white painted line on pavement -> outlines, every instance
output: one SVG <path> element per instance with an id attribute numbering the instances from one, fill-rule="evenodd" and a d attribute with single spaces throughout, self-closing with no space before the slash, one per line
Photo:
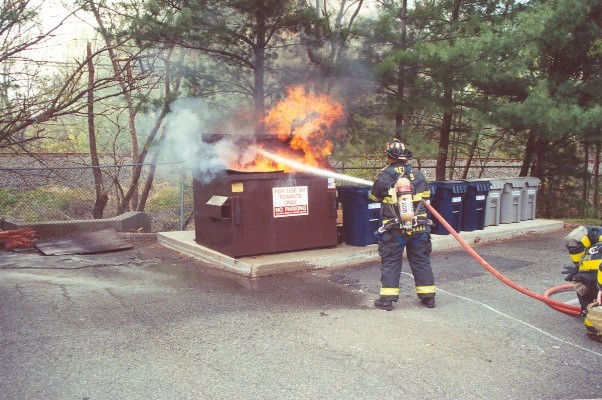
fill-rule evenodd
<path id="1" fill-rule="evenodd" d="M 436 287 L 437 291 L 461 299 L 477 304 L 486 308 L 504 317 L 520 323 L 545 335 L 560 342 L 580 349 L 591 353 L 596 355 L 602 358 L 602 353 L 597 352 L 578 345 L 565 340 L 551 334 L 524 321 L 508 315 L 488 305 L 478 301 L 462 296 L 451 293 Z M 413 278 L 412 274 L 405 272 L 401 272 L 404 274 L 409 276 Z"/>

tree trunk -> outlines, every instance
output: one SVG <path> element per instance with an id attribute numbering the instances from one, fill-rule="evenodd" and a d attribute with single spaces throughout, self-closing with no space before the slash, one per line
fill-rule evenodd
<path id="1" fill-rule="evenodd" d="M 263 135 L 265 132 L 265 104 L 264 81 L 265 66 L 266 28 L 265 6 L 261 0 L 257 6 L 256 14 L 257 30 L 257 40 L 254 47 L 254 81 L 253 98 L 256 121 L 255 132 L 256 135 Z"/>
<path id="2" fill-rule="evenodd" d="M 549 141 L 539 138 L 535 140 L 534 152 L 535 160 L 532 176 L 533 175 L 541 180 L 538 198 L 542 199 L 542 211 L 543 215 L 550 215 L 551 209 L 554 205 L 546 201 L 547 197 L 547 181 L 545 178 L 545 167 L 547 164 L 547 154 L 549 147 Z"/>
<path id="3" fill-rule="evenodd" d="M 491 155 L 494 151 L 499 143 L 500 142 L 504 139 L 505 135 L 506 134 L 502 134 L 502 135 L 494 139 L 493 143 L 492 143 L 487 151 L 484 159 L 481 163 L 481 167 L 478 174 L 478 178 L 482 177 L 485 171 L 485 167 L 489 161 Z"/>
<path id="4" fill-rule="evenodd" d="M 346 32 L 351 32 L 354 22 L 361 10 L 364 0 L 360 0 L 355 2 L 347 7 L 347 0 L 339 2 L 339 10 L 336 18 L 334 35 L 332 35 L 331 46 L 330 61 L 333 68 L 340 63 L 343 56 L 347 48 L 347 43 L 350 37 Z M 351 8 L 352 5 L 356 8 L 353 13 L 348 19 L 346 28 L 343 29 L 343 19 L 346 14 L 346 11 Z M 326 94 L 330 95 L 335 84 L 335 79 L 329 79 L 326 83 Z"/>
<path id="5" fill-rule="evenodd" d="M 519 175 L 521 177 L 528 176 L 530 167 L 536 150 L 536 136 L 535 131 L 531 130 L 528 136 L 524 154 L 523 161 Z"/>
<path id="6" fill-rule="evenodd" d="M 461 177 L 461 179 L 467 179 L 469 170 L 471 165 L 474 158 L 474 154 L 475 154 L 478 143 L 478 135 L 471 143 L 469 148 L 468 155 Z"/>
<path id="7" fill-rule="evenodd" d="M 438 152 L 436 164 L 436 180 L 445 180 L 447 158 L 450 141 L 450 136 L 453 117 L 453 91 L 452 72 L 448 67 L 443 78 L 443 115 L 438 146 Z M 459 19 L 461 0 L 454 0 L 451 12 L 451 22 L 455 24 Z"/>
<path id="8" fill-rule="evenodd" d="M 600 207 L 599 200 L 599 170 L 600 158 L 601 146 L 598 141 L 595 145 L 595 153 L 593 169 L 592 173 L 593 177 L 592 185 L 593 191 L 593 197 L 592 201 L 594 208 L 594 214 L 598 219 L 599 215 L 599 211 Z"/>
<path id="9" fill-rule="evenodd" d="M 451 109 L 452 105 L 452 91 L 448 84 L 446 87 L 443 98 L 444 108 L 444 112 L 440 132 L 438 146 L 438 153 L 436 163 L 436 180 L 440 181 L 444 181 L 446 177 L 446 167 L 448 152 L 450 141 L 450 135 L 452 123 L 452 117 L 453 117 Z"/>
<path id="10" fill-rule="evenodd" d="M 185 55 L 185 53 L 181 53 L 177 68 L 178 74 L 173 84 L 173 92 L 171 87 L 172 83 L 169 72 L 171 68 L 170 56 L 165 61 L 165 67 L 166 71 L 165 82 L 165 91 L 164 98 L 166 99 L 163 107 L 163 111 L 162 115 L 155 125 L 158 130 L 164 117 L 167 113 L 169 109 L 169 102 L 172 97 L 172 93 L 178 93 L 181 82 L 182 74 L 182 66 Z M 149 171 L 146 177 L 146 181 L 140 195 L 140 197 L 136 211 L 144 211 L 145 206 L 154 180 L 157 161 L 160 154 L 160 150 L 161 146 L 157 146 L 157 149 L 151 160 Z M 166 127 L 164 126 L 158 141 L 160 143 L 164 143 L 167 132 Z M 145 153 L 151 143 L 147 141 L 147 145 L 145 147 Z M 155 134 L 151 133 L 152 140 L 154 140 Z M 169 54 L 171 57 L 171 52 Z"/>
<path id="11" fill-rule="evenodd" d="M 588 194 L 589 178 L 589 144 L 587 141 L 583 141 L 584 160 L 583 170 L 584 170 L 582 185 L 582 191 L 583 207 L 581 217 L 585 217 L 586 215 L 589 202 Z"/>
<path id="12" fill-rule="evenodd" d="M 146 180 L 143 188 L 141 192 L 137 210 L 141 212 L 144 211 L 145 206 L 153 184 L 157 166 L 157 161 L 160 154 L 159 148 L 151 159 L 149 170 L 146 176 Z M 166 128 L 164 125 L 161 135 L 159 139 L 159 143 L 163 143 L 167 132 Z"/>
<path id="13" fill-rule="evenodd" d="M 94 93 L 93 89 L 94 85 L 95 73 L 92 56 L 91 44 L 89 41 L 87 44 L 88 70 L 88 81 L 87 110 L 87 115 L 89 142 L 91 162 L 95 186 L 96 199 L 93 210 L 93 217 L 96 219 L 102 219 L 104 210 L 108 201 L 108 195 L 104 189 L 98 154 L 95 133 L 94 98 Z"/>
<path id="14" fill-rule="evenodd" d="M 449 163 L 450 167 L 448 175 L 448 180 L 453 180 L 456 173 L 456 167 L 458 166 L 459 158 L 460 134 L 459 129 L 454 131 L 450 132 L 450 141 L 451 155 L 449 158 Z M 461 126 L 462 116 L 458 116 L 456 121 L 451 124 L 456 127 Z"/>
<path id="15" fill-rule="evenodd" d="M 395 137 L 402 141 L 406 140 L 404 136 L 404 114 L 401 108 L 403 104 L 405 95 L 406 69 L 404 62 L 400 61 L 398 65 L 398 77 L 397 86 L 396 103 L 395 126 Z M 404 52 L 407 47 L 407 0 L 403 0 L 402 3 L 401 28 L 401 48 Z"/>
<path id="16" fill-rule="evenodd" d="M 130 150 L 132 164 L 136 164 L 138 157 L 138 137 L 136 128 L 135 119 L 137 113 L 131 93 L 132 88 L 134 84 L 131 72 L 130 60 L 127 61 L 125 74 L 120 66 L 118 57 L 114 50 L 111 37 L 103 21 L 99 10 L 93 0 L 89 0 L 89 4 L 92 11 L 99 26 L 99 30 L 107 45 L 109 57 L 111 62 L 114 74 L 119 81 L 120 87 L 126 103 L 128 114 L 128 123 L 131 147 Z M 118 212 L 122 213 L 130 209 L 130 201 L 137 198 L 137 192 L 138 182 L 136 177 L 140 176 L 142 166 L 133 166 L 131 176 L 129 189 L 118 207 Z"/>
<path id="17" fill-rule="evenodd" d="M 132 163 L 135 163 L 139 156 L 139 147 L 137 130 L 135 120 L 137 113 L 133 100 L 129 91 L 124 93 L 128 106 L 128 123 L 131 147 L 130 151 Z M 134 165 L 132 168 L 132 176 L 130 180 L 130 188 L 124 200 L 124 203 L 127 208 L 131 201 L 131 208 L 135 210 L 138 200 L 138 178 L 134 177 L 141 174 L 142 166 L 140 165 Z M 134 87 L 135 82 L 132 76 L 131 64 L 129 59 L 125 67 L 126 69 L 127 86 L 130 90 Z"/>

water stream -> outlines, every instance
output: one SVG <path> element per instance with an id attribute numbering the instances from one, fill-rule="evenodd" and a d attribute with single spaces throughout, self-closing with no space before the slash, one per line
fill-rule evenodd
<path id="1" fill-rule="evenodd" d="M 295 170 L 302 171 L 325 177 L 329 177 L 349 182 L 368 186 L 372 186 L 373 182 L 363 179 L 330 171 L 315 167 L 304 165 L 303 163 L 262 150 L 258 150 L 258 153 L 276 162 L 287 165 Z"/>

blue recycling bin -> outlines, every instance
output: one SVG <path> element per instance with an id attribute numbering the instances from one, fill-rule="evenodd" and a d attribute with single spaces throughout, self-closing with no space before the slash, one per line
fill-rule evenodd
<path id="1" fill-rule="evenodd" d="M 378 240 L 374 233 L 380 227 L 381 223 L 380 211 L 381 205 L 379 202 L 374 202 L 368 198 L 370 187 L 349 185 L 337 187 L 338 199 L 342 206 L 343 214 L 343 239 L 345 243 L 354 246 L 364 246 L 377 243 Z"/>
<path id="2" fill-rule="evenodd" d="M 486 180 L 465 180 L 467 187 L 466 193 L 463 200 L 462 215 L 462 231 L 471 231 L 484 229 L 487 196 L 491 186 L 491 182 Z"/>
<path id="3" fill-rule="evenodd" d="M 467 182 L 456 180 L 449 181 L 436 181 L 430 182 L 431 192 L 431 204 L 433 207 L 455 231 L 459 232 L 462 227 L 462 222 L 463 200 L 467 190 Z M 451 233 L 438 221 L 434 219 L 431 233 L 435 234 L 446 235 Z"/>

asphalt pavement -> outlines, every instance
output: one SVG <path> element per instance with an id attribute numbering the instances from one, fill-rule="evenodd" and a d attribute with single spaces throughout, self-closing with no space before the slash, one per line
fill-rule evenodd
<path id="1" fill-rule="evenodd" d="M 133 236 L 131 250 L 93 255 L 43 256 L 34 251 L 0 254 L 0 399 L 426 399 L 592 399 L 602 397 L 602 344 L 586 338 L 581 319 L 558 311 L 507 286 L 489 273 L 461 249 L 438 250 L 431 256 L 438 290 L 436 309 L 423 308 L 414 294 L 413 282 L 405 263 L 400 300 L 390 313 L 371 306 L 380 289 L 378 261 L 252 278 L 219 269 L 157 243 L 155 238 Z M 565 283 L 560 272 L 569 261 L 562 238 L 571 228 L 566 228 L 474 245 L 481 256 L 506 277 L 537 293 Z M 575 304 L 574 293 L 564 292 L 554 297 Z"/>

